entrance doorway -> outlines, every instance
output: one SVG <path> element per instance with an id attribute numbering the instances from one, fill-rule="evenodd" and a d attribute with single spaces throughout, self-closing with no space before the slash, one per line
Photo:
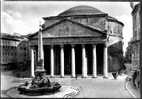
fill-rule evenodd
<path id="1" fill-rule="evenodd" d="M 70 75 L 71 73 L 71 45 L 64 45 L 64 71 L 65 75 Z"/>
<path id="2" fill-rule="evenodd" d="M 88 44 L 84 47 L 86 48 L 87 62 L 87 72 L 88 70 L 87 74 L 90 75 L 92 75 L 93 71 L 93 62 L 92 64 L 93 60 L 93 54 L 92 50 L 93 52 L 92 48 L 93 49 L 92 45 Z"/>
<path id="3" fill-rule="evenodd" d="M 59 45 L 55 45 L 54 48 L 54 71 L 55 75 L 60 75 L 61 69 L 60 71 L 61 66 L 59 65 L 61 65 L 60 58 L 60 51 L 61 49 Z"/>
<path id="4" fill-rule="evenodd" d="M 102 76 L 103 72 L 103 59 L 104 61 L 103 57 L 103 53 L 104 45 L 102 44 L 98 44 L 96 48 L 97 58 L 97 74 L 101 74 Z"/>
<path id="5" fill-rule="evenodd" d="M 50 46 L 44 45 L 44 67 L 46 71 L 46 74 L 49 75 L 50 75 L 50 66 L 51 68 L 50 63 Z"/>
<path id="6" fill-rule="evenodd" d="M 82 73 L 82 46 L 80 45 L 76 45 L 75 48 L 75 69 L 76 75 L 81 75 Z"/>

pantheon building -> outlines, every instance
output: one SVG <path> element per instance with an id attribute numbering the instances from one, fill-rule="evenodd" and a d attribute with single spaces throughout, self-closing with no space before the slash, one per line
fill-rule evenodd
<path id="1" fill-rule="evenodd" d="M 85 77 L 95 77 L 100 76 L 107 77 L 109 72 L 115 72 L 121 69 L 122 65 L 122 59 L 123 53 L 122 49 L 123 43 L 122 31 L 124 24 L 116 19 L 116 18 L 110 16 L 106 13 L 99 10 L 93 7 L 89 6 L 76 6 L 65 11 L 56 16 L 44 17 L 43 18 L 45 21 L 43 25 L 42 24 L 43 27 L 41 31 L 42 33 L 44 60 L 44 67 L 46 71 L 47 75 L 51 76 L 52 77 L 74 77 L 78 76 Z M 31 51 L 31 65 L 33 71 L 36 67 L 37 63 L 38 51 L 38 35 L 39 31 L 35 33 L 30 35 L 29 36 L 30 45 Z"/>

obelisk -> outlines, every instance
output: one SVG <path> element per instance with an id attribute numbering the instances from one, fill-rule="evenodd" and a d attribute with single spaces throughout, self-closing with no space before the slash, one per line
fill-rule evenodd
<path id="1" fill-rule="evenodd" d="M 38 63 L 36 67 L 36 72 L 45 72 L 44 65 L 44 55 L 43 46 L 42 33 L 42 28 L 40 28 L 38 34 Z"/>

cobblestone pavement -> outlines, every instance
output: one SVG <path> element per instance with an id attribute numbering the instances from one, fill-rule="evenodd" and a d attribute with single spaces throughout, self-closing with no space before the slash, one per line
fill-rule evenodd
<path id="1" fill-rule="evenodd" d="M 132 81 L 130 81 L 126 83 L 126 88 L 129 92 L 134 98 L 140 98 L 140 88 L 138 88 L 134 87 Z"/>
<path id="2" fill-rule="evenodd" d="M 76 96 L 74 97 L 81 98 L 112 98 L 133 98 L 126 88 L 124 86 L 125 79 L 126 75 L 119 76 L 117 80 L 114 80 L 111 75 L 110 73 L 108 79 L 106 79 L 101 76 L 100 76 L 97 78 L 90 78 L 92 77 L 86 78 L 82 78 L 80 77 L 76 79 L 77 78 L 64 77 L 66 78 L 50 78 L 51 81 L 57 81 L 62 85 L 66 85 L 70 86 L 77 87 L 79 91 L 79 94 Z M 2 91 L 6 90 L 10 88 L 18 85 L 27 79 L 11 77 L 12 76 L 8 76 L 0 75 L 2 76 L 1 80 L 2 78 Z M 2 96 L 5 96 L 3 93 Z"/>
<path id="3" fill-rule="evenodd" d="M 97 78 L 81 78 L 81 77 L 76 79 L 74 78 L 70 80 L 70 78 L 63 79 L 62 78 L 59 82 L 63 84 L 69 85 L 76 86 L 80 89 L 80 93 L 75 97 L 80 98 L 84 98 L 82 97 L 89 98 L 133 98 L 130 93 L 126 90 L 124 86 L 125 86 L 125 79 L 126 75 L 119 76 L 117 80 L 114 80 L 112 76 L 110 75 L 112 74 L 109 74 L 109 78 L 107 79 L 104 78 L 100 76 Z"/>

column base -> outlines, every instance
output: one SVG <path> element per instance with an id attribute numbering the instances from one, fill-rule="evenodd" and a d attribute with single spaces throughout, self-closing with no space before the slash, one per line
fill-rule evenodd
<path id="1" fill-rule="evenodd" d="M 70 77 L 74 78 L 77 76 L 73 75 Z"/>
<path id="2" fill-rule="evenodd" d="M 31 74 L 30 77 L 34 78 L 35 76 L 35 72 Z"/>
<path id="3" fill-rule="evenodd" d="M 109 77 L 105 76 L 102 78 L 109 79 L 107 78 Z"/>
<path id="4" fill-rule="evenodd" d="M 61 75 L 60 77 L 63 78 L 65 77 Z"/>
<path id="5" fill-rule="evenodd" d="M 56 76 L 52 75 L 49 77 L 53 78 Z"/>
<path id="6" fill-rule="evenodd" d="M 96 76 L 92 76 L 92 78 L 99 78 Z"/>
<path id="7" fill-rule="evenodd" d="M 82 78 L 87 78 L 89 76 L 82 76 Z"/>
<path id="8" fill-rule="evenodd" d="M 29 77 L 34 78 L 36 76 L 31 76 Z"/>

